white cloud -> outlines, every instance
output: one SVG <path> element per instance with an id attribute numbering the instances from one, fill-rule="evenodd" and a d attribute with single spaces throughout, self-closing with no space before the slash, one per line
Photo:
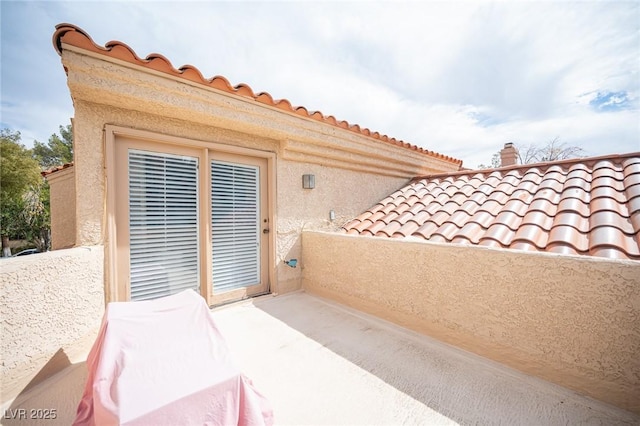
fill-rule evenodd
<path id="1" fill-rule="evenodd" d="M 26 3 L 2 2 L 2 122 L 36 139 L 44 140 L 73 114 L 62 68 L 50 42 L 55 23 L 70 22 L 86 30 L 99 45 L 115 38 L 128 44 L 141 56 L 158 51 L 178 66 L 189 63 L 199 68 L 205 76 L 224 75 L 232 84 L 247 83 L 254 89 L 371 129 L 463 160 L 468 168 L 487 161 L 506 142 L 543 143 L 557 136 L 569 144 L 580 144 L 591 154 L 640 150 L 639 106 L 640 74 L 636 48 L 640 43 L 640 3 L 612 2 L 555 3 L 541 2 L 360 2 L 348 3 L 214 2 L 69 2 Z M 599 93 L 610 93 L 630 100 L 624 111 L 596 112 L 589 102 Z"/>

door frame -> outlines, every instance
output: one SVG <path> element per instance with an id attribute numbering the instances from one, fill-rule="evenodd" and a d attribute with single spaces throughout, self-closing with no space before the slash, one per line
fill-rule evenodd
<path id="1" fill-rule="evenodd" d="M 267 174 L 268 166 L 267 161 L 263 158 L 254 156 L 250 157 L 243 155 L 231 154 L 213 150 L 210 154 L 207 165 L 210 165 L 212 161 L 217 161 L 229 164 L 236 164 L 257 167 L 259 176 L 258 186 L 259 214 L 257 226 L 259 231 L 260 247 L 259 257 L 260 267 L 259 275 L 260 277 L 260 287 L 255 286 L 243 287 L 237 289 L 233 289 L 219 294 L 214 293 L 215 281 L 206 287 L 210 289 L 209 296 L 210 304 L 217 305 L 226 303 L 268 293 L 269 289 L 268 266 L 268 243 L 270 235 L 271 224 L 269 216 L 268 197 L 268 176 L 262 176 Z M 207 260 L 209 261 L 208 268 L 212 270 L 213 255 L 208 255 Z M 209 218 L 212 218 L 212 204 L 209 199 Z M 214 189 L 210 178 L 208 183 L 209 193 Z M 268 229 L 267 233 L 263 233 L 263 229 Z M 213 248 L 210 246 L 209 254 Z M 213 235 L 211 240 L 213 243 Z M 209 223 L 211 227 L 211 220 Z"/>
<path id="2" fill-rule="evenodd" d="M 119 141 L 135 140 L 141 143 L 167 147 L 170 152 L 182 148 L 201 150 L 201 157 L 206 167 L 201 167 L 200 176 L 207 175 L 211 152 L 266 159 L 266 181 L 267 215 L 271 231 L 267 236 L 267 279 L 266 292 L 277 293 L 276 268 L 276 242 L 277 232 L 275 232 L 277 222 L 276 207 L 276 169 L 277 156 L 275 152 L 231 145 L 222 142 L 204 141 L 156 133 L 148 131 L 107 124 L 104 128 L 105 178 L 105 206 L 103 222 L 105 245 L 105 297 L 106 303 L 114 301 L 130 301 L 129 289 L 118 284 L 118 277 L 120 273 L 118 247 L 117 204 L 117 175 L 116 171 L 117 163 L 116 147 Z M 203 269 L 211 266 L 211 247 L 205 244 L 201 253 L 203 257 L 201 264 L 201 275 L 200 292 L 210 306 L 221 301 L 213 297 L 213 290 L 210 270 Z M 200 224 L 199 231 L 211 235 L 209 194 L 200 190 L 200 202 L 206 214 Z M 206 189 L 210 185 L 207 178 Z"/>

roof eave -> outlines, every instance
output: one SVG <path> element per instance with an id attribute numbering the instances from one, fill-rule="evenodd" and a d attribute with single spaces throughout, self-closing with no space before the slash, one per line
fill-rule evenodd
<path id="1" fill-rule="evenodd" d="M 249 85 L 243 84 L 232 86 L 225 77 L 216 76 L 206 80 L 197 68 L 191 65 L 185 65 L 176 69 L 167 58 L 159 54 L 151 54 L 142 60 L 127 44 L 117 41 L 109 42 L 103 47 L 95 43 L 85 31 L 74 25 L 66 23 L 56 24 L 56 30 L 53 36 L 53 44 L 58 54 L 62 56 L 65 44 L 127 62 L 132 64 L 176 77 L 211 88 L 245 99 L 251 99 L 256 102 L 278 109 L 286 113 L 313 120 L 402 148 L 423 154 L 428 157 L 433 158 L 453 164 L 461 168 L 462 160 L 431 151 L 417 146 L 362 127 L 357 124 L 351 124 L 344 120 L 339 120 L 332 116 L 326 116 L 318 111 L 310 111 L 302 106 L 294 106 L 286 99 L 274 100 L 272 96 L 266 92 L 255 93 Z"/>

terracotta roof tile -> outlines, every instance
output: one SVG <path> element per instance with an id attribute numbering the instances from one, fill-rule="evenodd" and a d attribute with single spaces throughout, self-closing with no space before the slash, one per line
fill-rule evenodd
<path id="1" fill-rule="evenodd" d="M 374 236 L 375 235 L 382 229 L 386 227 L 386 223 L 382 221 L 377 221 L 373 223 L 363 231 L 362 232 L 362 233 Z"/>
<path id="2" fill-rule="evenodd" d="M 518 250 L 527 251 L 540 251 L 537 247 L 529 242 L 525 241 L 515 240 L 514 238 L 514 242 L 511 244 L 510 248 Z M 456 241 L 451 241 L 454 242 Z"/>
<path id="3" fill-rule="evenodd" d="M 370 220 L 364 220 L 352 228 L 359 232 L 363 232 L 364 231 L 371 226 L 374 222 Z"/>
<path id="4" fill-rule="evenodd" d="M 553 221 L 557 225 L 565 225 L 570 227 L 582 233 L 588 233 L 590 230 L 589 219 L 588 219 L 569 211 L 564 211 L 558 213 Z"/>
<path id="5" fill-rule="evenodd" d="M 452 241 L 458 238 L 461 238 L 474 244 L 478 244 L 480 236 L 486 231 L 487 227 L 482 226 L 482 224 L 476 221 L 469 221 L 460 231 L 453 239 Z"/>
<path id="6" fill-rule="evenodd" d="M 344 232 L 400 238 L 415 237 L 436 241 L 533 251 L 627 259 L 640 261 L 640 152 L 626 155 L 579 159 L 487 170 L 465 171 L 417 178 L 373 208 L 383 211 L 391 205 L 388 216 L 372 217 L 370 211 L 344 226 Z"/>
<path id="7" fill-rule="evenodd" d="M 429 239 L 434 232 L 438 229 L 439 225 L 431 221 L 427 221 L 416 230 L 414 234 L 417 234 L 425 238 L 425 239 Z"/>
<path id="8" fill-rule="evenodd" d="M 379 236 L 383 235 L 385 236 L 392 237 L 397 230 L 401 228 L 401 224 L 396 221 L 393 221 L 388 224 L 379 230 L 375 235 Z"/>
<path id="9" fill-rule="evenodd" d="M 479 211 L 473 215 L 469 222 L 474 222 L 482 226 L 485 230 L 492 224 L 496 217 L 487 211 Z"/>
<path id="10" fill-rule="evenodd" d="M 589 217 L 590 213 L 589 203 L 584 201 L 579 198 L 569 197 L 563 197 L 558 205 L 556 212 L 559 213 L 564 211 L 568 211 L 582 215 L 584 217 Z"/>
<path id="11" fill-rule="evenodd" d="M 321 122 L 372 138 L 393 145 L 421 153 L 431 157 L 462 166 L 462 160 L 440 154 L 370 130 L 354 124 L 339 120 L 332 116 L 326 116 L 317 111 L 310 111 L 302 106 L 293 106 L 287 99 L 274 100 L 270 94 L 265 92 L 255 93 L 251 87 L 245 84 L 231 85 L 225 77 L 218 76 L 208 79 L 204 78 L 201 72 L 195 67 L 191 65 L 184 65 L 178 69 L 166 58 L 159 54 L 150 54 L 145 59 L 141 58 L 128 46 L 124 43 L 117 41 L 108 42 L 104 47 L 95 43 L 87 33 L 78 27 L 67 23 L 57 24 L 53 39 L 53 43 L 56 50 L 61 56 L 64 44 L 119 60 L 196 83 L 247 99 L 252 99 L 256 102 L 277 108 L 288 113 Z"/>
<path id="12" fill-rule="evenodd" d="M 496 223 L 492 224 L 486 232 L 483 237 L 480 238 L 480 245 L 487 240 L 492 240 L 498 242 L 502 246 L 509 246 L 512 240 L 515 235 L 515 231 L 507 224 L 500 223 Z"/>
<path id="13" fill-rule="evenodd" d="M 552 216 L 543 211 L 535 210 L 529 208 L 526 215 L 523 219 L 521 224 L 522 226 L 529 225 L 533 225 L 537 227 L 542 229 L 545 233 L 549 231 L 553 225 L 554 220 Z M 540 248 L 545 247 L 543 246 L 539 246 Z"/>
<path id="14" fill-rule="evenodd" d="M 399 234 L 405 237 L 411 236 L 412 234 L 416 232 L 419 227 L 418 223 L 414 221 L 410 220 L 405 223 L 401 228 L 397 230 L 394 236 Z"/>
<path id="15" fill-rule="evenodd" d="M 517 247 L 521 245 L 528 248 L 531 247 L 537 249 L 543 249 L 546 247 L 549 237 L 548 228 L 547 230 L 535 224 L 521 224 L 513 239 L 513 246 Z M 551 222 L 552 222 L 551 218 L 544 217 Z"/>
<path id="16" fill-rule="evenodd" d="M 69 162 L 71 163 L 66 163 L 62 165 L 55 166 L 47 170 L 41 172 L 41 176 L 46 177 L 52 174 L 57 172 L 74 166 L 74 162 Z"/>

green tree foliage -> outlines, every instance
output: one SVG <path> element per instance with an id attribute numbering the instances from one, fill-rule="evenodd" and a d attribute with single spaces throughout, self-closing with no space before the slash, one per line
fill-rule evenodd
<path id="1" fill-rule="evenodd" d="M 47 251 L 50 247 L 50 192 L 48 183 L 44 180 L 40 184 L 32 187 L 22 196 L 22 208 L 20 214 L 21 221 L 24 225 L 23 233 L 25 237 L 30 243 L 35 244 L 40 251 Z"/>
<path id="2" fill-rule="evenodd" d="M 73 162 L 73 137 L 71 124 L 66 126 L 59 126 L 60 135 L 53 133 L 46 144 L 34 140 L 33 156 L 37 159 L 41 166 L 45 170 L 58 165 Z"/>
<path id="3" fill-rule="evenodd" d="M 5 129 L 0 130 L 0 234 L 2 238 L 4 253 L 7 254 L 9 237 L 20 236 L 25 230 L 26 225 L 22 213 L 24 206 L 24 197 L 28 192 L 42 184 L 39 164 L 32 156 L 31 152 L 20 143 L 20 133 Z"/>
<path id="4" fill-rule="evenodd" d="M 38 184 L 41 178 L 39 164 L 32 156 L 30 151 L 20 143 L 20 132 L 12 132 L 10 129 L 2 129 L 0 132 L 0 203 L 3 205 L 13 199 L 21 197 L 24 192 L 32 185 Z"/>

